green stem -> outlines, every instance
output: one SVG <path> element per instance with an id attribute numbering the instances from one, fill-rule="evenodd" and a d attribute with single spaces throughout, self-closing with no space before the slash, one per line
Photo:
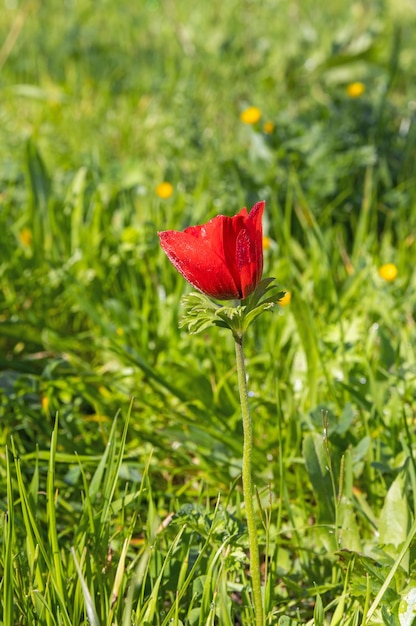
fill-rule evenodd
<path id="1" fill-rule="evenodd" d="M 235 335 L 236 359 L 239 391 L 243 425 L 244 441 L 243 446 L 242 475 L 243 493 L 245 505 L 248 534 L 250 557 L 250 571 L 252 586 L 252 591 L 256 626 L 264 626 L 263 607 L 261 583 L 258 538 L 253 503 L 252 470 L 252 450 L 253 446 L 252 425 L 249 409 L 248 394 L 245 363 L 243 347 L 243 338 Z"/>

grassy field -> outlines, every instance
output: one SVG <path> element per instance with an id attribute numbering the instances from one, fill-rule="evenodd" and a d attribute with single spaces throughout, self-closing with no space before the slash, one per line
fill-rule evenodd
<path id="1" fill-rule="evenodd" d="M 95 626 L 254 626 L 245 509 L 241 488 L 242 428 L 232 336 L 218 327 L 193 336 L 180 326 L 183 312 L 181 297 L 191 289 L 169 263 L 159 245 L 157 231 L 204 223 L 218 214 L 232 215 L 265 199 L 264 276 L 272 276 L 290 296 L 250 327 L 245 346 L 254 437 L 253 466 L 266 626 L 412 625 L 416 614 L 416 327 L 416 10 L 411 0 L 340 0 L 335 3 L 288 0 L 173 1 L 4 0 L 0 14 L 0 625 Z"/>

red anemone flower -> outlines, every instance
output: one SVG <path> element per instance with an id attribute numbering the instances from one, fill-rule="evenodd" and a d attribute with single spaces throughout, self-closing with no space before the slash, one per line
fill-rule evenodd
<path id="1" fill-rule="evenodd" d="M 243 299 L 253 293 L 261 279 L 263 268 L 263 248 L 262 219 L 265 201 L 256 203 L 248 214 L 245 207 L 237 215 L 230 217 L 220 215 L 213 218 L 205 225 L 188 227 L 183 231 L 167 231 L 159 232 L 160 244 L 173 265 L 191 285 L 206 295 L 220 300 Z"/>

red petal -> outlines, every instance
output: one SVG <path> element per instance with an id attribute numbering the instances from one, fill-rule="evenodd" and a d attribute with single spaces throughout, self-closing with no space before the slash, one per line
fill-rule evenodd
<path id="1" fill-rule="evenodd" d="M 190 227 L 182 231 L 165 231 L 159 233 L 161 245 L 171 262 L 190 284 L 207 295 L 219 299 L 243 299 L 254 291 L 261 277 L 263 268 L 262 233 L 262 218 L 265 202 L 258 202 L 248 214 L 245 208 L 233 217 L 217 216 L 204 225 Z"/>
<path id="2" fill-rule="evenodd" d="M 186 228 L 185 232 L 175 231 L 166 231 L 159 233 L 161 245 L 173 265 L 184 277 L 189 283 L 202 292 L 209 296 L 220 299 L 232 299 L 240 297 L 239 290 L 226 262 L 224 248 L 224 230 L 229 230 L 222 221 L 232 219 L 222 216 L 218 216 L 205 225 Z"/>
<path id="3" fill-rule="evenodd" d="M 263 270 L 263 243 L 262 220 L 265 202 L 259 202 L 253 207 L 245 221 L 245 227 L 238 235 L 236 245 L 236 260 L 240 277 L 240 286 L 243 299 L 253 292 L 261 278 Z"/>

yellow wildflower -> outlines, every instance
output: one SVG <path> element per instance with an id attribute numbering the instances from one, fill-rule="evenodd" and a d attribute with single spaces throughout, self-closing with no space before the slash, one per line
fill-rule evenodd
<path id="1" fill-rule="evenodd" d="M 257 123 L 260 119 L 261 117 L 261 113 L 260 109 L 254 106 L 251 106 L 242 111 L 240 115 L 240 118 L 243 123 L 252 125 Z"/>
<path id="2" fill-rule="evenodd" d="M 347 93 L 350 98 L 357 98 L 361 96 L 362 96 L 365 91 L 365 86 L 361 81 L 360 83 L 359 81 L 348 84 L 346 89 Z"/>
<path id="3" fill-rule="evenodd" d="M 19 235 L 20 242 L 26 247 L 30 247 L 32 243 L 32 231 L 28 228 L 23 228 Z"/>
<path id="4" fill-rule="evenodd" d="M 161 182 L 156 188 L 156 194 L 162 199 L 167 199 L 172 195 L 173 191 L 173 187 L 171 183 L 167 182 Z"/>
<path id="5" fill-rule="evenodd" d="M 380 277 L 384 280 L 388 282 L 393 282 L 396 278 L 398 274 L 398 270 L 396 266 L 392 263 L 388 263 L 381 266 L 380 267 L 378 271 Z"/>
<path id="6" fill-rule="evenodd" d="M 263 245 L 263 249 L 266 250 L 267 250 L 271 248 L 271 240 L 269 237 L 265 236 L 263 236 L 263 240 L 262 241 Z"/>
<path id="7" fill-rule="evenodd" d="M 284 307 L 290 304 L 291 298 L 291 292 L 287 291 L 285 294 L 278 302 L 279 305 Z"/>
<path id="8" fill-rule="evenodd" d="M 272 134 L 274 130 L 275 126 L 274 122 L 268 121 L 264 123 L 263 128 L 264 133 L 268 134 Z"/>

